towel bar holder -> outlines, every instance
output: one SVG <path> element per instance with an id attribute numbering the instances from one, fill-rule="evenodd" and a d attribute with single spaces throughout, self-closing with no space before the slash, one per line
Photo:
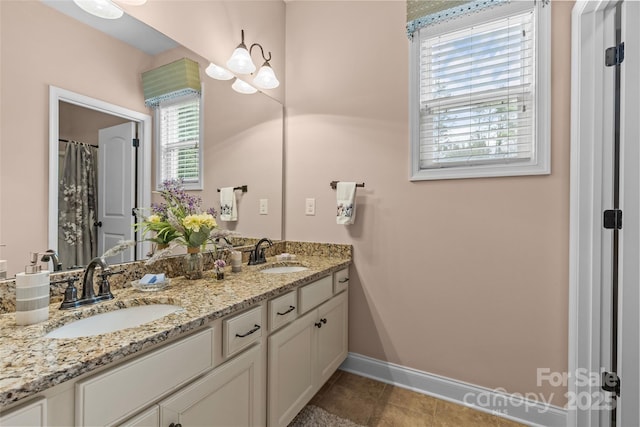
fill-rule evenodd
<path id="1" fill-rule="evenodd" d="M 247 185 L 243 185 L 243 186 L 234 187 L 233 190 L 242 190 L 243 193 L 246 193 L 248 191 L 248 187 Z M 222 191 L 218 188 L 217 191 L 218 192 Z"/>
<path id="2" fill-rule="evenodd" d="M 331 181 L 330 183 L 330 187 L 335 190 L 337 187 L 337 183 L 340 181 Z M 364 188 L 365 187 L 365 183 L 364 182 L 362 183 L 358 183 L 357 182 L 356 187 Z"/>

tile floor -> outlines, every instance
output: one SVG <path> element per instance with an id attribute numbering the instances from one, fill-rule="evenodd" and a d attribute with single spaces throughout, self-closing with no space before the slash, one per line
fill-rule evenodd
<path id="1" fill-rule="evenodd" d="M 365 426 L 380 427 L 394 426 L 401 427 L 407 426 L 412 427 L 514 427 L 523 425 L 496 416 L 474 410 L 438 399 L 339 370 L 338 370 L 327 383 L 313 398 L 310 403 L 319 407 L 333 414 Z"/>

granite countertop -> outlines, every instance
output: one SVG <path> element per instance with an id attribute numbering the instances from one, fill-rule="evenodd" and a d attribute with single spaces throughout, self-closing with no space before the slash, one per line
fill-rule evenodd
<path id="1" fill-rule="evenodd" d="M 0 410 L 9 405 L 46 389 L 122 359 L 127 356 L 161 344 L 168 340 L 188 333 L 213 320 L 243 309 L 344 268 L 350 264 L 351 258 L 340 256 L 298 256 L 295 262 L 308 267 L 306 271 L 283 274 L 265 274 L 258 271 L 266 266 L 243 266 L 243 272 L 231 274 L 230 267 L 225 267 L 225 279 L 217 282 L 214 271 L 206 271 L 202 280 L 188 280 L 183 277 L 172 278 L 169 287 L 157 292 L 142 292 L 129 287 L 113 290 L 114 300 L 72 310 L 59 310 L 59 303 L 52 303 L 49 308 L 49 320 L 35 325 L 16 326 L 14 313 L 0 314 Z M 98 313 L 131 306 L 159 303 L 175 304 L 185 309 L 137 327 L 91 337 L 64 339 L 43 338 L 46 333 L 66 323 Z M 270 257 L 269 264 L 279 264 Z"/>

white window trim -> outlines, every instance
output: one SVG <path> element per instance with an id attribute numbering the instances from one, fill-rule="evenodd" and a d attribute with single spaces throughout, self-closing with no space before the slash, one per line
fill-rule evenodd
<path id="1" fill-rule="evenodd" d="M 543 6 L 543 2 L 536 3 L 537 10 L 536 27 L 535 75 L 536 94 L 535 107 L 534 140 L 536 155 L 530 162 L 461 166 L 433 169 L 420 169 L 419 107 L 420 103 L 419 89 L 420 67 L 419 59 L 420 37 L 413 37 L 410 43 L 409 61 L 409 119 L 411 148 L 410 153 L 411 160 L 410 181 L 431 180 L 532 175 L 545 175 L 551 173 L 550 148 L 550 113 L 551 29 L 551 2 Z M 450 30 L 461 28 L 459 19 L 466 19 L 465 26 L 485 20 L 489 17 L 495 16 L 495 8 L 490 8 L 467 17 L 455 19 L 438 25 L 443 29 Z M 515 7 L 522 11 L 522 5 L 529 2 L 517 2 L 497 7 L 502 8 Z"/>
<path id="2" fill-rule="evenodd" d="M 199 178 L 197 182 L 187 183 L 182 184 L 185 190 L 204 190 L 204 174 L 203 165 L 204 149 L 204 87 L 200 95 L 199 118 L 200 122 L 199 129 Z M 156 190 L 160 190 L 162 186 L 162 162 L 161 155 L 162 151 L 160 135 L 160 108 L 154 109 L 154 131 L 155 161 L 155 184 Z M 183 101 L 186 97 L 179 97 L 162 103 L 163 106 L 171 105 Z"/>

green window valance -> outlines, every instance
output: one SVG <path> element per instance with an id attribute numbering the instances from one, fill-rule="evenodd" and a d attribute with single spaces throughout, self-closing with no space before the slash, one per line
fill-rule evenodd
<path id="1" fill-rule="evenodd" d="M 145 103 L 148 107 L 156 108 L 161 102 L 185 95 L 194 94 L 200 94 L 201 90 L 199 63 L 187 58 L 183 58 L 146 72 L 142 73 L 142 78 Z"/>
<path id="2" fill-rule="evenodd" d="M 406 4 L 407 8 L 407 35 L 412 40 L 414 32 L 425 26 L 437 23 L 468 14 L 509 1 L 510 0 L 407 0 Z"/>

